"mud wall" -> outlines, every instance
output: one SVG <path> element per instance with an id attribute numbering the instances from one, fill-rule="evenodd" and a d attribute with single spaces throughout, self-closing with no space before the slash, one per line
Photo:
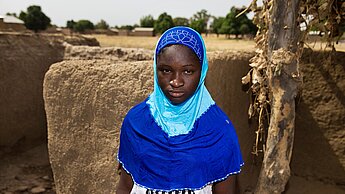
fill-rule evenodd
<path id="1" fill-rule="evenodd" d="M 246 75 L 249 69 L 249 60 L 253 55 L 253 53 L 245 52 L 215 52 L 210 56 L 209 65 L 210 66 L 208 75 L 206 79 L 206 85 L 215 101 L 227 114 L 234 125 L 238 136 L 245 165 L 238 177 L 239 192 L 243 194 L 246 190 L 250 190 L 255 186 L 257 178 L 259 174 L 260 167 L 260 163 L 252 161 L 260 159 L 255 157 L 251 154 L 253 145 L 255 141 L 254 136 L 255 127 L 256 125 L 248 119 L 247 111 L 249 106 L 249 95 L 246 93 L 247 89 L 242 87 L 241 78 Z"/>
<path id="2" fill-rule="evenodd" d="M 69 36 L 42 34 L 24 33 L 13 33 L 9 32 L 0 34 L 0 156 L 4 153 L 14 150 L 25 150 L 31 147 L 47 141 L 47 125 L 43 99 L 43 78 L 50 65 L 64 59 L 65 51 L 65 47 L 69 48 L 73 45 L 80 45 L 99 46 L 97 39 L 78 36 Z M 71 57 L 68 52 L 66 56 Z"/>
<path id="3" fill-rule="evenodd" d="M 126 113 L 132 106 L 145 99 L 151 92 L 153 87 L 152 60 L 139 62 L 114 62 L 110 60 L 69 60 L 52 65 L 45 78 L 44 87 L 44 96 L 48 121 L 48 139 L 49 153 L 55 180 L 57 193 L 92 193 L 101 191 L 105 193 L 114 193 L 118 177 L 116 171 L 117 163 L 116 156 L 120 126 Z M 206 80 L 206 84 L 211 93 L 215 93 L 215 100 L 231 117 L 240 137 L 240 142 L 246 142 L 244 135 L 251 134 L 245 116 L 248 105 L 248 98 L 245 93 L 241 91 L 241 87 L 238 83 L 241 76 L 247 73 L 247 64 L 250 54 L 243 54 L 232 52 L 225 53 L 210 53 L 210 70 Z M 244 143 L 243 149 L 251 148 L 249 143 Z M 248 155 L 249 151 L 245 150 L 244 158 Z M 223 92 L 223 87 L 232 88 Z M 220 77 L 219 72 L 223 72 Z M 233 80 L 239 78 L 237 81 Z"/>
<path id="4" fill-rule="evenodd" d="M 117 165 L 116 159 L 116 153 L 119 141 L 119 130 L 124 116 L 130 107 L 141 101 L 149 94 L 152 89 L 152 79 L 151 62 L 119 62 L 115 64 L 109 61 L 103 60 L 74 60 L 72 61 L 65 61 L 53 65 L 48 72 L 45 79 L 44 88 L 44 94 L 48 123 L 48 143 L 50 159 L 54 175 L 57 193 L 114 193 L 118 177 L 116 169 Z"/>
<path id="5" fill-rule="evenodd" d="M 50 65 L 63 59 L 64 48 L 59 40 L 43 36 L 31 34 L 0 34 L 0 124 L 0 149 L 6 147 L 12 147 L 16 145 L 23 147 L 32 144 L 46 140 L 46 122 L 43 99 L 42 97 L 43 81 L 44 76 Z"/>
<path id="6" fill-rule="evenodd" d="M 300 67 L 303 77 L 303 81 L 300 94 L 296 101 L 295 138 L 291 164 L 292 176 L 289 182 L 288 187 L 292 193 L 345 193 L 345 107 L 345 52 L 337 52 L 327 57 L 328 53 L 318 52 L 313 52 L 310 50 L 305 50 L 301 61 Z M 303 185 L 298 187 L 297 185 Z"/>

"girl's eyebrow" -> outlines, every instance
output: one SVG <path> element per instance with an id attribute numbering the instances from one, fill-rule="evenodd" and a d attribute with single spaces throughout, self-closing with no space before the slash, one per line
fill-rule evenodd
<path id="1" fill-rule="evenodd" d="M 190 63 L 192 64 L 188 64 L 182 66 L 184 67 L 189 66 L 195 66 L 197 65 Z"/>

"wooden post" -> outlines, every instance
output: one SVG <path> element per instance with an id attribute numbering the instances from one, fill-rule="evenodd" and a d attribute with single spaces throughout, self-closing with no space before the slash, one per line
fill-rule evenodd
<path id="1" fill-rule="evenodd" d="M 270 122 L 268 130 L 268 134 L 262 167 L 255 193 L 264 194 L 280 193 L 285 190 L 285 186 L 290 176 L 290 163 L 292 152 L 294 136 L 295 108 L 295 98 L 297 94 L 300 74 L 298 68 L 298 56 L 299 48 L 297 44 L 299 39 L 300 30 L 297 21 L 300 0 L 272 0 L 271 3 L 268 33 L 267 35 L 268 41 L 267 59 L 268 61 L 268 80 L 270 91 L 270 99 L 271 111 Z"/>

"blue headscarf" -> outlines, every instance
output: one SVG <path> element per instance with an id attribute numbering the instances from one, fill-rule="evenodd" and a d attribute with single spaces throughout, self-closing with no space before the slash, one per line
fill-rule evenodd
<path id="1" fill-rule="evenodd" d="M 199 33 L 188 27 L 179 26 L 177 27 L 171 28 L 162 34 L 156 46 L 154 58 L 154 90 L 147 102 L 150 108 L 150 110 L 157 124 L 170 136 L 175 136 L 189 133 L 192 129 L 195 122 L 203 113 L 207 111 L 209 107 L 215 103 L 209 93 L 204 84 L 208 68 L 208 63 L 204 41 Z M 172 104 L 168 98 L 164 94 L 158 84 L 157 69 L 156 70 L 157 62 L 157 56 L 162 49 L 166 46 L 176 44 L 184 45 L 192 49 L 199 59 L 201 66 L 201 74 L 198 86 L 193 96 L 192 96 L 183 103 L 176 105 Z"/>

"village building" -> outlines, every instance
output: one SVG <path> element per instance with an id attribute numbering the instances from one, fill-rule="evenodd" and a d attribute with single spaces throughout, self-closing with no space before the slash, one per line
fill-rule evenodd
<path id="1" fill-rule="evenodd" d="M 23 21 L 13 16 L 7 16 L 9 15 L 4 16 L 0 15 L 0 31 L 25 31 L 26 29 L 26 28 Z"/>
<path id="2" fill-rule="evenodd" d="M 156 35 L 154 33 L 154 28 L 142 27 L 137 27 L 132 30 L 124 29 L 119 29 L 118 31 L 118 35 L 121 36 L 152 36 Z"/>
<path id="3" fill-rule="evenodd" d="M 114 35 L 119 35 L 119 30 L 116 28 L 110 28 L 110 30 L 113 34 Z"/>
<path id="4" fill-rule="evenodd" d="M 130 30 L 126 29 L 119 29 L 118 31 L 118 35 L 121 36 L 129 36 L 130 34 Z"/>
<path id="5" fill-rule="evenodd" d="M 154 28 L 142 27 L 137 27 L 135 28 L 131 31 L 130 35 L 135 36 L 154 36 Z"/>

